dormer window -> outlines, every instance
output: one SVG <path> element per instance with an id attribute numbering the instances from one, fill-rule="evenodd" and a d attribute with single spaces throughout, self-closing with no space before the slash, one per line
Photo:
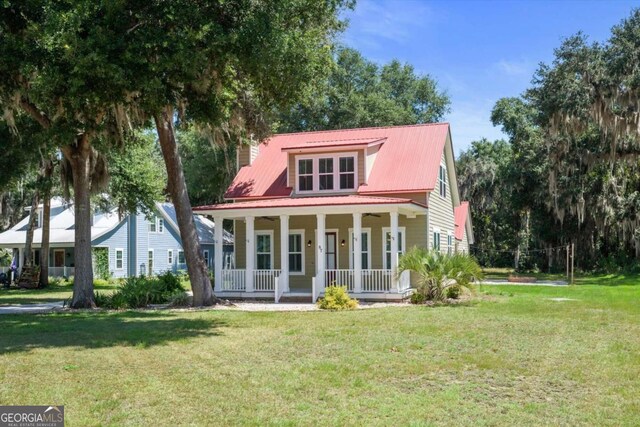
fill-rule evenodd
<path id="1" fill-rule="evenodd" d="M 296 158 L 297 170 L 297 192 L 303 193 L 308 192 L 342 192 L 355 190 L 356 186 L 356 153 L 345 153 L 327 154 L 329 153 L 306 156 L 300 156 Z"/>

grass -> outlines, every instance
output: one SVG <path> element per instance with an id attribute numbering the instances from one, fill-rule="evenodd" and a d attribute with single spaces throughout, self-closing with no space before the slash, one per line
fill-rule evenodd
<path id="1" fill-rule="evenodd" d="M 483 272 L 486 279 L 507 279 L 511 275 L 530 277 L 535 277 L 540 280 L 567 280 L 566 274 L 562 273 L 545 273 L 541 272 L 533 273 L 515 273 L 514 269 L 508 268 L 483 268 Z"/>
<path id="2" fill-rule="evenodd" d="M 59 284 L 51 284 L 47 287 L 43 289 L 23 289 L 12 287 L 9 289 L 0 288 L 0 306 L 4 305 L 27 304 L 54 302 L 71 299 L 73 292 L 73 284 L 66 282 L 62 282 Z M 114 284 L 104 284 L 102 285 L 94 285 L 95 291 L 106 292 L 111 292 L 118 287 Z"/>
<path id="3" fill-rule="evenodd" d="M 452 307 L 415 307 L 335 312 L 252 313 L 228 311 L 146 311 L 0 316 L 0 401 L 4 404 L 64 404 L 68 425 L 431 425 L 638 425 L 640 421 L 640 288 L 638 278 L 610 286 L 587 284 L 573 287 L 509 286 L 482 286 L 476 303 Z"/>

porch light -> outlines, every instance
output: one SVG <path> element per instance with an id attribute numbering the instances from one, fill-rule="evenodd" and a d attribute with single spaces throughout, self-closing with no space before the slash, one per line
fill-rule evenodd
<path id="1" fill-rule="evenodd" d="M 308 240 L 307 245 L 307 247 L 311 247 L 312 243 L 312 241 L 310 240 Z"/>
<path id="2" fill-rule="evenodd" d="M 341 242 L 341 246 L 344 247 L 346 242 L 345 242 L 344 238 Z"/>

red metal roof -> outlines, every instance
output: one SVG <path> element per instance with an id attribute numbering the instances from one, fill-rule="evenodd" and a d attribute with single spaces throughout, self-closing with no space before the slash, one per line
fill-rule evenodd
<path id="1" fill-rule="evenodd" d="M 314 141 L 309 141 L 299 144 L 283 147 L 281 151 L 304 150 L 313 150 L 321 148 L 332 148 L 353 147 L 370 146 L 377 145 L 384 142 L 386 138 L 382 137 L 375 137 L 371 138 L 364 138 L 340 140 Z"/>
<path id="2" fill-rule="evenodd" d="M 270 199 L 254 200 L 232 203 L 227 203 L 197 207 L 192 210 L 197 211 L 225 210 L 234 209 L 278 208 L 285 207 L 331 206 L 348 205 L 400 204 L 411 203 L 420 206 L 427 207 L 410 199 L 400 198 L 374 197 L 368 196 L 348 195 L 346 196 L 306 197 Z"/>
<path id="3" fill-rule="evenodd" d="M 455 235 L 456 240 L 463 240 L 465 229 L 469 211 L 469 203 L 465 201 L 461 203 L 458 207 L 454 208 Z"/>
<path id="4" fill-rule="evenodd" d="M 392 193 L 396 191 L 428 191 L 435 188 L 439 167 L 449 128 L 448 123 L 369 128 L 282 134 L 275 135 L 260 144 L 258 156 L 251 165 L 241 168 L 224 197 L 232 199 L 288 197 L 293 189 L 287 187 L 287 152 L 282 150 L 291 147 L 303 146 L 307 147 L 318 143 L 344 141 L 385 139 L 379 150 L 367 183 L 359 186 L 357 194 L 376 193 Z"/>

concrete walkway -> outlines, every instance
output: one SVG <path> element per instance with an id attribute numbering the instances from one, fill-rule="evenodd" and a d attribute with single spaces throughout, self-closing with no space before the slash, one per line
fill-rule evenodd
<path id="1" fill-rule="evenodd" d="M 539 280 L 535 282 L 510 282 L 505 279 L 497 279 L 493 280 L 485 280 L 476 284 L 481 285 L 506 285 L 529 286 L 567 286 L 568 282 L 561 280 L 556 281 L 544 280 Z"/>
<path id="2" fill-rule="evenodd" d="M 20 304 L 12 305 L 0 306 L 0 314 L 38 314 L 54 312 L 62 309 L 64 305 L 63 300 L 58 302 L 43 303 L 33 304 Z"/>

